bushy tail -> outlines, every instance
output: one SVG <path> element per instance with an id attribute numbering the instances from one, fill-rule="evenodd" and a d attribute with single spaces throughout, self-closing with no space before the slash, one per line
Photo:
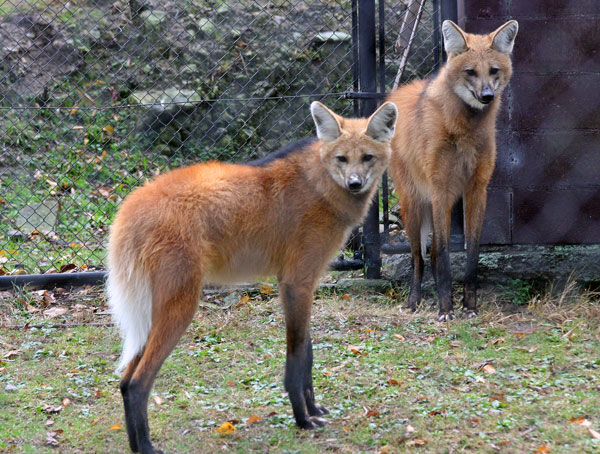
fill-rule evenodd
<path id="1" fill-rule="evenodd" d="M 142 351 L 146 343 L 152 323 L 152 296 L 148 278 L 143 272 L 134 269 L 126 270 L 120 267 L 109 265 L 109 271 L 107 283 L 108 302 L 115 321 L 120 330 L 123 341 L 123 348 L 119 364 L 117 368 L 117 373 L 121 373 L 133 358 Z"/>

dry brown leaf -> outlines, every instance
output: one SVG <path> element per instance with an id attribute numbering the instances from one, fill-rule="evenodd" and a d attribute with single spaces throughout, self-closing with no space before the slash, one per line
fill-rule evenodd
<path id="1" fill-rule="evenodd" d="M 66 397 L 62 399 L 62 403 L 63 407 L 66 407 L 70 405 L 71 404 L 71 400 L 68 398 Z"/>
<path id="2" fill-rule="evenodd" d="M 96 417 L 95 419 L 91 421 L 90 425 L 92 426 L 96 425 L 99 421 L 98 417 L 97 419 Z"/>
<path id="3" fill-rule="evenodd" d="M 57 433 L 56 431 L 52 431 L 54 432 L 49 432 L 47 433 L 46 444 L 49 445 L 54 446 L 58 446 L 59 444 L 58 440 L 56 439 Z"/>
<path id="4" fill-rule="evenodd" d="M 242 304 L 246 304 L 250 301 L 250 297 L 247 295 L 245 295 L 240 298 L 240 303 Z"/>
<path id="5" fill-rule="evenodd" d="M 415 428 L 412 425 L 408 424 L 405 431 L 408 435 L 409 434 L 415 432 Z"/>
<path id="6" fill-rule="evenodd" d="M 348 348 L 352 353 L 356 355 L 360 355 L 362 352 L 360 351 L 360 347 L 353 345 L 349 345 Z"/>
<path id="7" fill-rule="evenodd" d="M 229 379 L 226 383 L 227 386 L 233 387 L 234 385 L 234 383 L 230 380 Z"/>
<path id="8" fill-rule="evenodd" d="M 163 399 L 156 395 L 154 396 L 153 397 L 154 402 L 158 405 L 161 405 L 163 403 Z"/>
<path id="9" fill-rule="evenodd" d="M 590 420 L 586 419 L 588 418 L 584 416 L 580 417 L 574 417 L 569 419 L 570 422 L 579 424 L 585 427 L 591 427 L 592 424 Z"/>
<path id="10" fill-rule="evenodd" d="M 58 307 L 53 307 L 49 309 L 48 309 L 43 312 L 44 316 L 51 318 L 59 317 L 67 313 L 68 309 L 64 307 L 60 307 L 56 306 Z"/>
<path id="11" fill-rule="evenodd" d="M 250 424 L 258 422 L 262 420 L 262 418 L 256 415 L 252 414 L 245 422 L 246 424 Z"/>
<path id="12" fill-rule="evenodd" d="M 112 431 L 122 430 L 122 426 L 123 427 L 121 423 L 116 423 L 111 426 L 109 430 Z"/>
<path id="13" fill-rule="evenodd" d="M 269 295 L 273 294 L 274 291 L 272 286 L 268 284 L 264 284 L 260 286 L 259 291 L 261 294 L 265 295 Z"/>
<path id="14" fill-rule="evenodd" d="M 16 356 L 22 353 L 22 351 L 20 350 L 12 350 L 3 355 L 3 359 L 4 358 L 8 359 L 14 356 Z"/>
<path id="15" fill-rule="evenodd" d="M 391 379 L 387 381 L 387 384 L 396 386 L 400 386 L 401 384 L 402 383 L 397 380 L 393 379 Z"/>
<path id="16" fill-rule="evenodd" d="M 367 411 L 366 416 L 369 417 L 373 417 L 379 415 L 379 412 L 376 410 L 370 409 L 372 410 Z"/>
<path id="17" fill-rule="evenodd" d="M 551 451 L 547 446 L 546 444 L 542 444 L 539 448 L 537 448 L 535 452 L 539 454 L 543 454 L 550 453 Z"/>
<path id="18" fill-rule="evenodd" d="M 63 405 L 55 405 L 45 404 L 44 406 L 43 404 L 42 410 L 47 413 L 58 413 L 63 409 Z"/>
<path id="19" fill-rule="evenodd" d="M 426 440 L 422 439 L 418 439 L 414 440 L 411 440 L 407 441 L 406 445 L 409 446 L 414 446 L 412 445 L 418 446 L 422 446 L 426 444 Z"/>
<path id="20" fill-rule="evenodd" d="M 229 434 L 233 433 L 237 430 L 236 429 L 234 425 L 228 422 L 224 422 L 220 427 L 216 429 L 216 433 L 217 432 L 221 434 Z"/>
<path id="21" fill-rule="evenodd" d="M 348 293 L 342 295 L 339 297 L 346 300 L 350 300 L 351 298 L 350 294 L 346 294 Z"/>
<path id="22" fill-rule="evenodd" d="M 380 450 L 379 454 L 389 454 L 391 451 L 391 446 L 387 445 L 384 445 Z"/>
<path id="23" fill-rule="evenodd" d="M 406 340 L 404 339 L 406 338 L 402 335 L 398 334 L 394 334 L 394 337 L 399 340 L 402 341 Z"/>
<path id="24" fill-rule="evenodd" d="M 50 426 L 54 424 L 55 422 L 56 421 L 50 419 L 48 420 L 47 420 L 45 424 L 46 426 Z"/>
<path id="25" fill-rule="evenodd" d="M 490 374 L 492 374 L 496 372 L 496 369 L 490 364 L 485 364 L 482 369 L 487 373 Z"/>

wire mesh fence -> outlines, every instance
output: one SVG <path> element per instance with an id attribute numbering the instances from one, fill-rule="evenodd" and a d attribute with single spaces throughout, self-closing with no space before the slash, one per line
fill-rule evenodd
<path id="1" fill-rule="evenodd" d="M 40 273 L 68 268 L 90 269 L 103 268 L 108 227 L 121 199 L 147 179 L 169 168 L 210 159 L 244 162 L 271 152 L 291 141 L 314 135 L 308 107 L 311 100 L 321 100 L 343 116 L 358 112 L 347 94 L 355 92 L 358 69 L 353 41 L 355 33 L 356 1 L 344 0 L 329 1 L 199 0 L 185 2 L 80 0 L 67 2 L 46 0 L 0 0 L 0 265 L 3 273 Z M 437 2 L 425 1 L 418 24 L 401 80 L 427 75 L 435 66 L 439 52 Z M 394 49 L 409 1 L 385 1 L 384 22 L 379 24 L 380 49 L 385 49 L 385 86 L 389 91 L 398 73 L 400 56 Z"/>

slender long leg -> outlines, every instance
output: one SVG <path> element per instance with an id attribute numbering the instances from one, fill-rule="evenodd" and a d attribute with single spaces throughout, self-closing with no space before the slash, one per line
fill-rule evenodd
<path id="1" fill-rule="evenodd" d="M 439 321 L 445 321 L 454 318 L 453 309 L 449 247 L 452 200 L 448 197 L 441 197 L 436 199 L 432 200 L 433 224 L 433 239 L 435 251 L 435 267 L 436 283 L 439 301 Z"/>

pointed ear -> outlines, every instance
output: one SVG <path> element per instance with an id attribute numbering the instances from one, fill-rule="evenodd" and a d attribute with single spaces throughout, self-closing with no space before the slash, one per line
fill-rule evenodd
<path id="1" fill-rule="evenodd" d="M 444 44 L 445 50 L 448 55 L 459 54 L 467 50 L 467 46 L 465 33 L 461 29 L 460 27 L 453 22 L 449 20 L 444 20 L 442 27 L 442 31 L 444 39 Z"/>
<path id="2" fill-rule="evenodd" d="M 395 134 L 395 128 L 398 112 L 396 105 L 390 102 L 386 102 L 374 113 L 371 116 L 368 121 L 367 130 L 366 135 L 377 141 L 384 142 L 389 142 Z"/>
<path id="3" fill-rule="evenodd" d="M 341 134 L 341 126 L 336 114 L 319 102 L 315 101 L 311 103 L 311 112 L 317 131 L 317 137 L 321 140 L 327 142 L 335 141 Z"/>
<path id="4" fill-rule="evenodd" d="M 491 48 L 499 52 L 508 54 L 512 52 L 514 44 L 515 39 L 518 31 L 518 22 L 514 20 L 511 20 L 500 27 L 492 33 L 492 43 Z"/>

